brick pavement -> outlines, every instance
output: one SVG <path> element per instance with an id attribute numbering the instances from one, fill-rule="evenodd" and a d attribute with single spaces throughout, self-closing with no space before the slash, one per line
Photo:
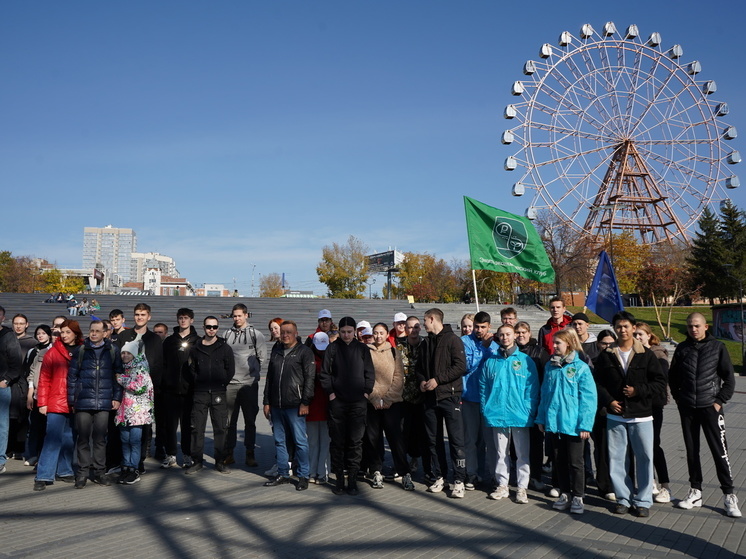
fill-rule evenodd
<path id="1" fill-rule="evenodd" d="M 490 501 L 484 491 L 469 492 L 463 500 L 450 499 L 446 494 L 427 494 L 420 476 L 415 493 L 403 492 L 396 483 L 387 483 L 383 490 L 374 490 L 364 483 L 359 497 L 333 496 L 330 486 L 313 486 L 301 494 L 289 485 L 264 489 L 261 474 L 272 462 L 273 450 L 267 421 L 258 417 L 260 467 L 250 470 L 240 465 L 229 475 L 218 474 L 210 466 L 195 476 L 186 477 L 180 469 L 158 470 L 155 460 L 148 460 L 149 471 L 138 485 L 101 487 L 90 484 L 81 491 L 59 482 L 40 493 L 32 492 L 32 470 L 18 461 L 8 462 L 8 471 L 0 477 L 0 557 L 98 558 L 105 556 L 133 558 L 237 558 L 252 557 L 287 558 L 399 557 L 435 559 L 441 557 L 506 557 L 537 558 L 567 556 L 598 557 L 746 557 L 746 519 L 726 518 L 712 462 L 706 450 L 703 460 L 705 505 L 701 510 L 683 511 L 668 505 L 654 505 L 649 519 L 612 515 L 607 504 L 589 491 L 584 516 L 554 512 L 550 507 L 552 500 L 529 490 L 529 505 Z M 736 484 L 746 513 L 744 450 L 746 446 L 746 379 L 738 377 L 736 395 L 727 408 L 728 433 Z M 666 407 L 663 432 L 674 495 L 682 498 L 687 491 L 685 454 L 675 407 Z"/>

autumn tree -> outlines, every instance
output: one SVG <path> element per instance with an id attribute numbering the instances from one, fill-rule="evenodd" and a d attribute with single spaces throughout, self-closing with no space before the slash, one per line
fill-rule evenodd
<path id="1" fill-rule="evenodd" d="M 368 248 L 362 241 L 351 235 L 345 244 L 334 243 L 330 246 L 324 246 L 322 250 L 322 259 L 316 269 L 319 281 L 328 287 L 328 297 L 339 298 L 363 298 L 367 287 L 366 282 L 369 276 L 366 256 L 368 252 Z"/>
<path id="2" fill-rule="evenodd" d="M 567 222 L 550 212 L 544 211 L 539 214 L 536 220 L 536 227 L 540 234 L 550 262 L 555 272 L 555 288 L 557 295 L 564 290 L 574 291 L 583 290 L 591 283 L 593 275 L 594 257 L 597 252 L 595 243 L 589 241 L 587 237 L 579 233 Z"/>
<path id="3" fill-rule="evenodd" d="M 626 230 L 621 233 L 611 235 L 611 239 L 604 239 L 604 248 L 611 258 L 617 280 L 621 293 L 636 293 L 638 289 L 637 283 L 638 273 L 649 259 L 651 252 L 650 246 L 639 242 L 631 230 Z"/>
<path id="4" fill-rule="evenodd" d="M 36 283 L 38 272 L 38 268 L 34 263 L 32 258 L 27 256 L 14 257 L 10 251 L 2 251 L 0 254 L 0 291 L 19 293 L 30 293 L 34 291 L 39 287 Z"/>
<path id="5" fill-rule="evenodd" d="M 288 287 L 287 285 L 283 287 L 282 276 L 278 273 L 269 273 L 261 276 L 259 288 L 259 297 L 275 298 L 280 297 L 285 294 L 285 292 Z"/>

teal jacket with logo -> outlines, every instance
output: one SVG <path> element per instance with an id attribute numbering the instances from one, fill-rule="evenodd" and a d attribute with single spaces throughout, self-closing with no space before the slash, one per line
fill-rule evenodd
<path id="1" fill-rule="evenodd" d="M 558 364 L 556 355 L 552 357 L 545 367 L 544 379 L 541 389 L 541 398 L 536 423 L 545 426 L 546 432 L 579 436 L 581 431 L 592 432 L 597 406 L 597 393 L 595 381 L 588 365 L 579 358 L 576 352 L 572 352 Z"/>
<path id="2" fill-rule="evenodd" d="M 484 360 L 479 378 L 479 390 L 482 413 L 488 426 L 501 428 L 520 427 L 531 427 L 534 423 L 538 408 L 540 387 L 538 373 L 534 362 L 515 345 L 507 351 L 501 348 Z"/>

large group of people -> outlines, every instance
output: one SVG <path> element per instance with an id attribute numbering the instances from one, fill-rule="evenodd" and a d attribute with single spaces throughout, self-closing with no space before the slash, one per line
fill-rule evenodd
<path id="1" fill-rule="evenodd" d="M 532 338 L 530 325 L 511 307 L 503 309 L 497 326 L 486 311 L 463 316 L 458 335 L 436 307 L 418 317 L 396 312 L 391 326 L 343 316 L 336 324 L 328 309 L 319 311 L 317 330 L 304 337 L 293 320 L 274 318 L 268 323 L 268 339 L 248 321 L 248 308 L 240 303 L 233 306 L 231 327 L 221 329 L 218 317 L 206 316 L 198 333 L 191 308 L 179 308 L 172 334 L 162 322 L 150 330 L 151 308 L 143 302 L 134 306 L 134 326 L 126 329 L 123 311 L 114 308 L 105 321 L 92 316 L 85 335 L 79 322 L 63 314 L 27 335 L 28 319 L 21 313 L 12 318 L 12 328 L 0 327 L 0 474 L 8 458 L 17 458 L 35 469 L 34 492 L 60 481 L 82 490 L 89 481 L 106 487 L 114 481 L 128 486 L 140 482 L 150 451 L 164 469 L 178 467 L 178 448 L 185 473 L 192 476 L 204 468 L 206 422 L 210 415 L 215 470 L 227 475 L 235 462 L 239 417 L 244 421 L 245 466 L 256 468 L 256 419 L 260 409 L 272 428 L 276 463 L 266 472 L 268 488 L 293 482 L 297 491 L 307 490 L 310 484 L 330 484 L 334 494 L 357 494 L 362 480 L 376 490 L 395 480 L 408 492 L 416 489 L 413 478 L 421 466 L 427 491 L 461 499 L 481 485 L 491 500 L 510 500 L 523 505 L 529 501 L 529 488 L 552 496 L 554 509 L 582 515 L 587 487 L 595 485 L 614 513 L 647 517 L 653 504 L 674 500 L 661 438 L 663 408 L 673 398 L 678 408 L 687 456 L 690 488 L 676 506 L 688 510 L 702 505 L 701 430 L 713 455 L 727 516 L 740 517 L 727 447 L 723 407 L 734 394 L 734 370 L 724 346 L 709 333 L 704 315 L 694 312 L 687 319 L 688 338 L 676 348 L 672 361 L 649 326 L 623 310 L 614 316 L 611 329 L 591 334 L 586 313 L 568 314 L 561 298 L 550 301 L 550 318 Z M 266 370 L 260 408 L 260 371 Z M 387 445 L 393 466 L 384 470 Z M 1 326 L 6 311 L 0 307 Z"/>

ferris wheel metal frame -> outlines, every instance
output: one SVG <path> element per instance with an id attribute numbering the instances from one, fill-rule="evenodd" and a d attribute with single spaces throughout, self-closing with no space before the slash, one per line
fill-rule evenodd
<path id="1" fill-rule="evenodd" d="M 644 42 L 636 25 L 631 25 L 620 35 L 613 22 L 607 22 L 599 33 L 589 23 L 582 26 L 577 37 L 566 31 L 561 33 L 556 47 L 546 43 L 540 47 L 538 60 L 528 60 L 523 66 L 524 79 L 512 83 L 511 94 L 522 99 L 505 107 L 504 118 L 518 123 L 501 134 L 502 144 L 518 144 L 519 151 L 505 159 L 504 170 L 523 173 L 511 189 L 515 197 L 535 192 L 525 215 L 534 220 L 541 211 L 549 211 L 583 235 L 599 238 L 616 231 L 633 231 L 639 242 L 650 244 L 687 239 L 704 208 L 727 200 L 726 190 L 740 187 L 739 179 L 729 168 L 742 160 L 740 154 L 725 144 L 737 137 L 737 130 L 720 119 L 729 113 L 728 104 L 711 99 L 717 88 L 715 80 L 697 80 L 702 68 L 700 61 L 683 62 L 683 47 L 678 44 L 663 50 L 661 35 L 655 31 Z"/>

